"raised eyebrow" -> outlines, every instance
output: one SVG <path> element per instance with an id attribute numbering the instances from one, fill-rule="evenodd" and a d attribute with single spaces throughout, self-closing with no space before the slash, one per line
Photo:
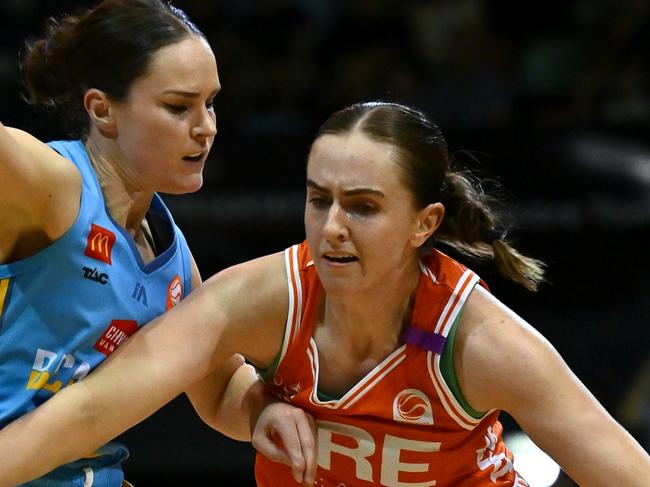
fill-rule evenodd
<path id="1" fill-rule="evenodd" d="M 375 196 L 384 197 L 384 193 L 378 190 L 371 188 L 359 187 L 361 188 L 355 188 L 343 191 L 344 196 L 348 196 L 365 195 L 370 194 Z M 329 190 L 321 186 L 312 180 L 307 179 L 306 184 L 308 188 L 312 188 L 318 191 L 325 193 L 330 193 Z"/>

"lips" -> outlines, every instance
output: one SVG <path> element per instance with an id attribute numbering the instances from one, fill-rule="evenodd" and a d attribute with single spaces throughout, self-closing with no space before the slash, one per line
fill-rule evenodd
<path id="1" fill-rule="evenodd" d="M 336 263 L 348 263 L 353 262 L 358 260 L 358 258 L 354 256 L 350 256 L 328 255 L 326 254 L 322 256 L 325 260 Z"/>
<path id="2" fill-rule="evenodd" d="M 204 152 L 199 152 L 197 153 L 188 155 L 183 157 L 183 161 L 184 160 L 192 162 L 199 162 L 204 156 Z"/>

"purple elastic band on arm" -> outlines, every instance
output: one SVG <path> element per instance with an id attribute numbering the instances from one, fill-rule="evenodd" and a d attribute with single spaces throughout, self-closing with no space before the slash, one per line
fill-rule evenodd
<path id="1" fill-rule="evenodd" d="M 407 344 L 428 350 L 437 354 L 441 354 L 444 349 L 446 338 L 442 335 L 417 328 L 415 326 L 409 325 L 403 330 L 401 337 L 402 341 Z"/>

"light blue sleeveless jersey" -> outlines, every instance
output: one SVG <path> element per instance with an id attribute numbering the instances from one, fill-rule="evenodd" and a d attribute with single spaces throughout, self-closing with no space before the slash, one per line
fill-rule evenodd
<path id="1" fill-rule="evenodd" d="M 97 366 L 134 331 L 174 305 L 191 290 L 190 254 L 185 240 L 159 196 L 155 194 L 147 219 L 159 246 L 157 257 L 148 264 L 144 264 L 132 238 L 108 214 L 98 180 L 92 168 L 82 141 L 60 141 L 48 144 L 76 165 L 82 174 L 83 184 L 79 214 L 71 228 L 59 239 L 47 248 L 24 260 L 0 266 L 0 428 L 46 401 L 62 388 L 82 378 Z M 108 443 L 91 458 L 83 459 L 57 469 L 44 478 L 25 484 L 31 487 L 119 487 L 123 478 L 121 462 L 128 457 L 128 450 L 120 444 Z M 51 448 L 57 448 L 57 438 L 51 438 Z"/>

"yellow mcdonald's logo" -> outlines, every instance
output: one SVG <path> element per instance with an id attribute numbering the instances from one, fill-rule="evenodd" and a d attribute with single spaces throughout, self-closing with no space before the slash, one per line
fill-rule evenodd
<path id="1" fill-rule="evenodd" d="M 114 233 L 107 229 L 98 225 L 91 224 L 91 230 L 88 236 L 86 248 L 84 254 L 90 257 L 107 263 L 112 265 L 111 253 L 116 237 Z"/>
<path id="2" fill-rule="evenodd" d="M 96 233 L 91 240 L 91 250 L 96 251 L 108 256 L 109 248 L 108 240 L 109 240 L 108 236 L 104 234 L 100 233 Z"/>

